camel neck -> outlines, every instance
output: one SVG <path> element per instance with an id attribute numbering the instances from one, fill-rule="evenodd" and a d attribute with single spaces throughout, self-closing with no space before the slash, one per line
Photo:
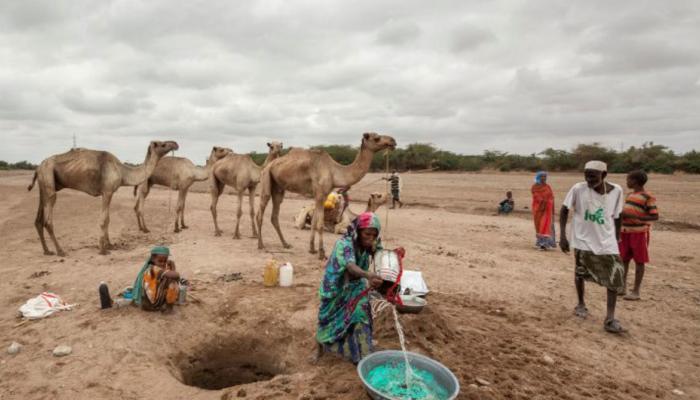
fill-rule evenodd
<path id="1" fill-rule="evenodd" d="M 345 166 L 337 164 L 332 172 L 333 176 L 333 187 L 348 187 L 353 185 L 362 179 L 369 169 L 374 155 L 374 152 L 368 149 L 363 144 L 354 161 L 349 165 Z"/>
<path id="2" fill-rule="evenodd" d="M 213 162 L 207 161 L 207 163 L 204 168 L 196 165 L 195 164 L 194 173 L 194 180 L 197 181 L 202 181 L 207 180 L 213 167 Z"/>
<path id="3" fill-rule="evenodd" d="M 153 172 L 158 161 L 158 157 L 152 156 L 149 151 L 143 164 L 133 167 L 121 163 L 120 165 L 122 178 L 121 186 L 136 186 L 148 179 Z"/>
<path id="4" fill-rule="evenodd" d="M 269 163 L 278 157 L 278 155 L 273 153 L 269 152 L 267 156 L 262 165 L 262 168 L 266 167 Z"/>

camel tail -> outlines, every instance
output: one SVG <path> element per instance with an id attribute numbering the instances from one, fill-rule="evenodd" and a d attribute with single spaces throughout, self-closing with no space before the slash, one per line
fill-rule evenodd
<path id="1" fill-rule="evenodd" d="M 37 171 L 35 170 L 33 177 L 32 182 L 28 185 L 27 190 L 30 191 L 32 190 L 37 179 Z"/>
<path id="2" fill-rule="evenodd" d="M 138 185 L 135 185 L 133 189 L 133 196 L 135 197 L 137 193 Z"/>

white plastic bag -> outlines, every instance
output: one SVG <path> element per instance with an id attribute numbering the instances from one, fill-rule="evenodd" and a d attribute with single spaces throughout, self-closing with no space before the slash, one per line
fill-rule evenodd
<path id="1" fill-rule="evenodd" d="M 48 292 L 44 292 L 39 295 L 29 300 L 19 308 L 19 312 L 27 319 L 38 319 L 46 317 L 57 311 L 64 310 L 70 310 L 73 305 L 68 305 L 56 294 Z"/>
<path id="2" fill-rule="evenodd" d="M 429 291 L 427 285 L 423 279 L 421 271 L 404 270 L 402 275 L 400 284 L 403 291 L 405 291 L 409 287 L 411 294 L 421 296 L 426 295 Z"/>

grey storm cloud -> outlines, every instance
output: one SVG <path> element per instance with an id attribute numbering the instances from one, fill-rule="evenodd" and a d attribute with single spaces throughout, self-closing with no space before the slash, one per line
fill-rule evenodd
<path id="1" fill-rule="evenodd" d="M 179 153 L 201 163 L 213 144 L 230 147 L 239 152 L 264 151 L 267 140 L 282 140 L 286 145 L 343 144 L 359 145 L 361 132 L 375 131 L 393 134 L 401 145 L 427 141 L 447 150 L 474 154 L 490 149 L 529 154 L 547 147 L 570 148 L 580 142 L 635 145 L 651 140 L 681 152 L 700 147 L 700 20 L 700 3 L 692 0 L 672 1 L 563 2 L 554 0 L 532 2 L 492 1 L 356 1 L 196 1 L 176 4 L 168 1 L 50 1 L 29 0 L 0 2 L 0 126 L 4 146 L 0 147 L 0 159 L 37 161 L 69 148 L 75 134 L 80 146 L 109 150 L 125 161 L 140 162 L 150 139 L 175 139 L 181 144 Z"/>

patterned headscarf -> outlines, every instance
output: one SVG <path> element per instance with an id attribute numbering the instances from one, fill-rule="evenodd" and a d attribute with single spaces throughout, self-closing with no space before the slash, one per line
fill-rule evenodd
<path id="1" fill-rule="evenodd" d="M 547 172 L 544 171 L 540 171 L 536 173 L 534 181 L 537 184 L 542 184 L 542 178 L 547 176 Z"/>
<path id="2" fill-rule="evenodd" d="M 169 248 L 164 246 L 157 246 L 152 248 L 149 257 L 144 264 L 138 274 L 133 285 L 132 291 L 132 295 L 133 301 L 136 305 L 141 305 L 143 276 L 149 268 L 151 264 L 151 259 L 153 255 L 164 255 L 169 256 L 170 252 Z"/>
<path id="3" fill-rule="evenodd" d="M 378 232 L 377 238 L 373 246 L 373 253 L 381 242 L 380 236 L 381 228 L 380 220 L 377 214 L 370 212 L 364 212 L 355 218 L 348 227 L 345 237 L 351 239 L 353 243 L 357 243 L 359 232 L 359 230 L 369 228 L 375 228 Z"/>

